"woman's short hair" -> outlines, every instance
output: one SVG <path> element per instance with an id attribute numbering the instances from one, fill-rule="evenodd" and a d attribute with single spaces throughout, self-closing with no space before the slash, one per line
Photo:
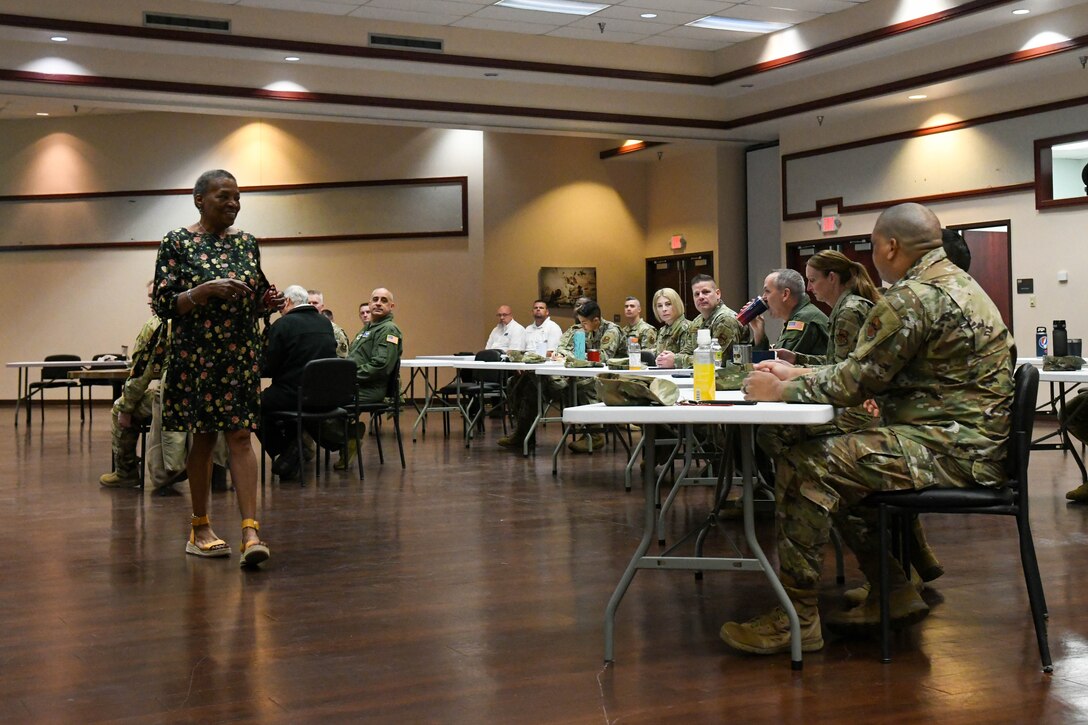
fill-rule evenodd
<path id="1" fill-rule="evenodd" d="M 660 318 L 657 313 L 657 302 L 659 298 L 664 298 L 670 301 L 673 308 L 677 311 L 678 315 L 677 319 L 685 317 L 685 303 L 676 290 L 667 287 L 657 290 L 654 294 L 652 300 L 652 307 L 655 319 L 660 323 L 665 324 Z"/>
<path id="2" fill-rule="evenodd" d="M 229 179 L 237 183 L 237 181 L 233 174 L 223 169 L 216 169 L 206 171 L 200 175 L 194 185 L 193 192 L 193 196 L 204 195 L 213 181 L 224 178 Z"/>

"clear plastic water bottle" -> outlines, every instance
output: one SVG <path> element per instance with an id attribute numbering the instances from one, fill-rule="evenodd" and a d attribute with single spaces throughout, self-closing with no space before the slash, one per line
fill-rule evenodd
<path id="1" fill-rule="evenodd" d="M 713 363 L 715 368 L 719 368 L 722 366 L 723 350 L 717 338 L 711 340 L 711 349 L 713 357 Z"/>
<path id="2" fill-rule="evenodd" d="M 712 349 L 711 345 L 710 330 L 705 328 L 697 330 L 697 345 L 693 357 L 693 368 L 694 398 L 697 403 L 715 399 L 715 375 Z"/>
<path id="3" fill-rule="evenodd" d="M 627 349 L 629 361 L 629 370 L 642 370 L 641 347 L 637 337 L 631 336 L 628 341 Z"/>

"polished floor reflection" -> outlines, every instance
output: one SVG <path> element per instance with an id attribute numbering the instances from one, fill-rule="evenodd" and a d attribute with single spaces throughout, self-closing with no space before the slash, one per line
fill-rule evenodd
<path id="1" fill-rule="evenodd" d="M 0 713 L 7 722 L 370 722 L 499 723 L 803 722 L 1088 722 L 1088 582 L 1088 507 L 1066 505 L 1064 492 L 1079 483 L 1073 461 L 1056 452 L 1035 452 L 1032 459 L 1032 521 L 1049 606 L 1054 675 L 1041 674 L 1011 520 L 936 516 L 926 524 L 948 572 L 928 594 L 932 615 L 897 639 L 890 666 L 878 663 L 876 641 L 831 639 L 822 652 L 806 655 L 803 673 L 791 672 L 787 656 L 749 657 L 728 651 L 716 634 L 722 621 L 757 614 L 773 602 L 760 574 L 639 573 L 617 614 L 616 665 L 602 669 L 603 608 L 640 535 L 641 493 L 622 491 L 622 457 L 609 450 L 591 457 L 563 455 L 558 476 L 552 477 L 550 455 L 527 460 L 495 446 L 494 429 L 467 451 L 456 436 L 444 440 L 437 415 L 426 437 L 408 445 L 406 472 L 392 459 L 378 467 L 373 438 L 366 440 L 367 480 L 339 471 L 308 487 L 270 482 L 261 493 L 258 516 L 273 556 L 265 571 L 238 569 L 239 520 L 232 493 L 214 493 L 211 514 L 218 532 L 236 549 L 230 560 L 200 560 L 183 554 L 189 513 L 188 499 L 101 488 L 96 479 L 110 464 L 108 416 L 102 408 L 93 425 L 66 424 L 63 407 L 47 409 L 45 423 L 12 428 L 9 405 L 0 450 L 0 515 L 5 524 L 3 582 L 0 586 Z M 709 500 L 704 489 L 684 491 L 669 523 L 673 536 L 703 517 Z M 823 605 L 835 606 L 838 592 L 828 567 Z M 554 426 L 542 433 L 541 444 L 558 436 Z M 769 521 L 761 523 L 762 539 L 770 543 Z"/>

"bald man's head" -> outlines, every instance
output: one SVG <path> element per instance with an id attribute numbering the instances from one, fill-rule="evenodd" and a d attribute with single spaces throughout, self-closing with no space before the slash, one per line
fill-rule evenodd
<path id="1" fill-rule="evenodd" d="M 896 283 L 915 261 L 931 250 L 942 247 L 941 225 L 935 214 L 924 206 L 914 203 L 906 203 L 889 208 L 878 217 L 872 234 L 873 250 L 873 262 L 885 282 Z"/>
<path id="2" fill-rule="evenodd" d="M 874 227 L 874 233 L 889 238 L 895 238 L 908 256 L 913 255 L 917 258 L 923 254 L 942 245 L 942 234 L 940 222 L 933 212 L 920 204 L 912 203 L 905 203 L 887 209 L 879 217 Z"/>
<path id="3" fill-rule="evenodd" d="M 372 293 L 369 307 L 370 311 L 371 322 L 377 322 L 388 316 L 392 311 L 395 305 L 392 293 L 387 288 L 377 288 Z"/>

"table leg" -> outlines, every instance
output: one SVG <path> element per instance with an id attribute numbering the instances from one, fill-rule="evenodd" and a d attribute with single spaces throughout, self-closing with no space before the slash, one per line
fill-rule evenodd
<path id="1" fill-rule="evenodd" d="M 753 554 L 760 564 L 789 619 L 791 638 L 791 669 L 799 671 L 802 667 L 801 638 L 799 620 L 793 604 L 786 593 L 773 568 L 767 559 L 756 537 L 754 525 L 754 457 L 753 426 L 744 424 L 741 428 L 741 443 L 743 494 L 742 502 L 744 531 L 746 540 Z"/>
<path id="2" fill-rule="evenodd" d="M 565 424 L 559 441 L 553 452 L 553 462 L 552 475 L 556 477 L 558 470 L 558 457 L 567 438 L 573 429 L 573 424 Z M 577 406 L 577 391 L 575 383 L 578 378 L 570 378 L 568 381 L 568 386 L 571 392 L 571 399 L 570 403 L 571 407 Z"/>
<path id="3" fill-rule="evenodd" d="M 17 367 L 17 393 L 14 420 L 15 427 L 17 427 L 18 423 L 20 407 L 26 394 L 24 379 L 24 367 Z M 28 375 L 28 370 L 26 374 Z"/>
<path id="4" fill-rule="evenodd" d="M 533 375 L 536 388 L 537 408 L 537 414 L 528 431 L 523 442 L 523 457 L 529 457 L 530 442 L 533 438 L 534 434 L 544 415 L 543 393 L 544 377 L 533 373 L 527 373 Z"/>
<path id="5" fill-rule="evenodd" d="M 1088 483 L 1088 473 L 1083 462 L 1069 437 L 1067 427 L 1061 422 L 1065 417 L 1065 404 L 1066 392 L 1065 383 L 1059 383 L 1059 428 L 1062 444 L 1067 451 L 1072 455 L 1081 472 L 1083 483 Z"/>
<path id="6" fill-rule="evenodd" d="M 644 501 L 644 528 L 642 538 L 636 551 L 621 578 L 606 607 L 604 623 L 604 635 L 605 643 L 604 662 L 609 663 L 614 661 L 614 627 L 615 613 L 633 578 L 639 567 L 639 562 L 649 549 L 654 534 L 655 518 L 655 444 L 655 425 L 643 425 L 643 440 L 646 441 L 645 466 L 643 471 Z M 796 639 L 799 648 L 799 633 Z"/>
<path id="7" fill-rule="evenodd" d="M 430 410 L 434 397 L 437 393 L 438 377 L 438 369 L 435 367 L 435 382 L 432 387 L 428 372 L 428 368 L 419 368 L 418 370 L 422 372 L 425 388 L 425 399 L 423 407 L 419 411 L 417 418 L 412 427 L 412 439 L 415 443 L 417 439 L 417 429 L 422 423 L 425 434 L 425 428 L 426 416 Z M 413 384 L 417 369 L 413 369 L 412 374 L 412 378 Z"/>

